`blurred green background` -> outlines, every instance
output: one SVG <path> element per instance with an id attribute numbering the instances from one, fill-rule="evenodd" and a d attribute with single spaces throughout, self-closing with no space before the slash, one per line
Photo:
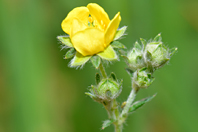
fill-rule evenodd
<path id="1" fill-rule="evenodd" d="M 63 58 L 66 51 L 61 49 L 60 45 L 57 41 L 56 36 L 64 34 L 60 26 L 61 22 L 72 9 L 79 6 L 85 6 L 91 2 L 95 2 L 102 6 L 112 19 L 117 12 L 120 11 L 122 19 L 120 26 L 128 25 L 127 36 L 120 41 L 129 48 L 133 46 L 134 42 L 140 38 L 151 39 L 159 33 L 163 33 L 162 34 L 164 44 L 170 47 L 178 47 L 178 51 L 167 65 L 155 73 L 156 80 L 148 89 L 140 91 L 137 96 L 137 100 L 157 93 L 157 96 L 150 102 L 129 117 L 124 128 L 124 132 L 198 132 L 198 90 L 197 86 L 198 66 L 198 0 L 192 0 L 102 0 L 98 1 L 94 0 L 19 0 L 0 0 L 0 132 L 100 132 L 102 122 L 108 118 L 105 110 L 102 105 L 95 102 L 84 94 L 90 85 L 95 83 L 94 78 L 96 70 L 90 63 L 86 64 L 83 69 L 77 70 L 73 68 L 68 68 L 69 60 L 64 60 Z M 125 101 L 130 91 L 130 79 L 124 69 L 126 66 L 122 58 L 120 61 L 107 66 L 107 72 L 115 71 L 118 78 L 124 79 L 123 86 L 123 91 L 121 95 L 117 100 L 121 102 Z M 113 126 L 102 131 L 107 132 L 113 132 Z"/>

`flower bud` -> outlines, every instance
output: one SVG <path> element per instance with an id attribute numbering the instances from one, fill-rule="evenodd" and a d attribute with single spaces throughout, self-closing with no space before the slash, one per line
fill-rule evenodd
<path id="1" fill-rule="evenodd" d="M 154 39 L 154 40 L 149 43 L 148 42 L 145 48 L 144 55 L 145 62 L 146 62 L 148 67 L 150 66 L 155 69 L 159 68 L 165 64 L 170 60 L 170 56 L 169 49 L 163 45 L 163 43 L 161 41 L 161 36 L 159 33 Z"/>
<path id="2" fill-rule="evenodd" d="M 133 85 L 135 85 L 135 88 L 139 88 L 137 89 L 142 88 L 147 88 L 154 80 L 154 78 L 153 78 L 151 73 L 149 72 L 147 68 L 143 68 L 141 69 L 136 71 L 133 75 L 134 75 L 132 79 L 133 79 Z"/>
<path id="3" fill-rule="evenodd" d="M 127 61 L 128 67 L 133 71 L 137 71 L 135 70 L 140 69 L 144 67 L 145 65 L 143 57 L 143 51 L 141 45 L 137 42 L 136 41 L 134 48 L 130 51 L 128 52 L 127 57 Z"/>
<path id="4" fill-rule="evenodd" d="M 99 98 L 103 99 L 104 100 L 110 100 L 114 99 L 120 94 L 121 90 L 120 84 L 112 79 L 110 78 L 106 79 L 102 79 L 100 83 L 98 84 L 97 91 Z"/>

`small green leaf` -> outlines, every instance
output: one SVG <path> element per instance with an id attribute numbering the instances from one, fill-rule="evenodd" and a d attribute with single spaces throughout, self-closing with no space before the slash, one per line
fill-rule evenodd
<path id="1" fill-rule="evenodd" d="M 102 125 L 102 129 L 104 129 L 109 126 L 115 121 L 112 120 L 105 120 Z"/>
<path id="2" fill-rule="evenodd" d="M 112 61 L 113 60 L 117 60 L 118 58 L 118 57 L 116 53 L 111 46 L 110 44 L 104 51 L 97 54 L 97 55 L 106 60 Z"/>
<path id="3" fill-rule="evenodd" d="M 77 52 L 76 53 L 76 54 L 72 60 L 71 61 L 70 65 L 71 67 L 75 67 L 83 65 L 92 57 L 90 56 L 84 56 Z"/>
<path id="4" fill-rule="evenodd" d="M 154 94 L 154 95 L 141 100 L 136 102 L 130 107 L 129 112 L 133 112 L 144 105 L 144 104 L 148 102 L 156 96 L 156 94 Z"/>
<path id="5" fill-rule="evenodd" d="M 74 56 L 76 52 L 77 51 L 73 48 L 72 48 L 66 53 L 65 58 L 66 59 L 68 59 Z"/>
<path id="6" fill-rule="evenodd" d="M 95 55 L 96 56 L 92 56 L 91 59 L 91 61 L 93 65 L 97 70 L 100 64 L 100 57 Z"/>
<path id="7" fill-rule="evenodd" d="M 58 36 L 57 39 L 63 44 L 69 47 L 73 47 L 73 45 L 72 44 L 69 36 Z"/>
<path id="8" fill-rule="evenodd" d="M 124 35 L 126 34 L 124 34 L 127 28 L 127 26 L 123 26 L 123 27 L 117 30 L 115 35 L 114 40 L 116 40 L 120 38 Z"/>
<path id="9" fill-rule="evenodd" d="M 101 78 L 99 72 L 98 74 L 97 72 L 95 77 L 96 81 L 97 86 L 100 82 L 101 80 Z"/>
<path id="10" fill-rule="evenodd" d="M 110 79 L 111 77 L 114 81 L 118 81 L 117 80 L 115 73 L 112 72 L 110 75 Z"/>
<path id="11" fill-rule="evenodd" d="M 115 48 L 126 48 L 123 44 L 118 41 L 113 41 L 111 44 L 112 47 Z"/>
<path id="12" fill-rule="evenodd" d="M 161 33 L 159 33 L 154 39 L 155 42 L 159 42 L 162 41 Z"/>

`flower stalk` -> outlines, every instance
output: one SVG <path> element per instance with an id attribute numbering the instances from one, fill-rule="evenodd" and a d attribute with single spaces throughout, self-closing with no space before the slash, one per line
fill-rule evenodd
<path id="1" fill-rule="evenodd" d="M 107 75 L 104 68 L 102 63 L 100 63 L 99 68 L 101 73 L 104 78 L 107 78 Z"/>

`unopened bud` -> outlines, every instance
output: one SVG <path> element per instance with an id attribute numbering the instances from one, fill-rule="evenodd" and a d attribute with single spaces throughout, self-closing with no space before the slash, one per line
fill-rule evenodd
<path id="1" fill-rule="evenodd" d="M 100 98 L 104 100 L 110 100 L 114 99 L 119 95 L 121 91 L 121 87 L 119 83 L 110 78 L 106 79 L 100 80 L 102 81 L 98 84 L 97 91 L 99 98 Z"/>
<path id="2" fill-rule="evenodd" d="M 146 69 L 148 68 L 143 68 L 141 69 L 136 71 L 134 74 L 133 79 L 132 77 L 133 81 L 131 82 L 135 83 L 132 85 L 137 85 L 134 87 L 139 88 L 147 88 L 154 80 L 154 78 L 153 78 L 151 73 Z"/>
<path id="3" fill-rule="evenodd" d="M 127 61 L 128 67 L 133 71 L 137 71 L 135 70 L 140 69 L 144 67 L 145 65 L 143 57 L 143 53 L 142 46 L 137 42 L 136 41 L 134 48 L 130 51 L 128 52 L 127 57 Z"/>

